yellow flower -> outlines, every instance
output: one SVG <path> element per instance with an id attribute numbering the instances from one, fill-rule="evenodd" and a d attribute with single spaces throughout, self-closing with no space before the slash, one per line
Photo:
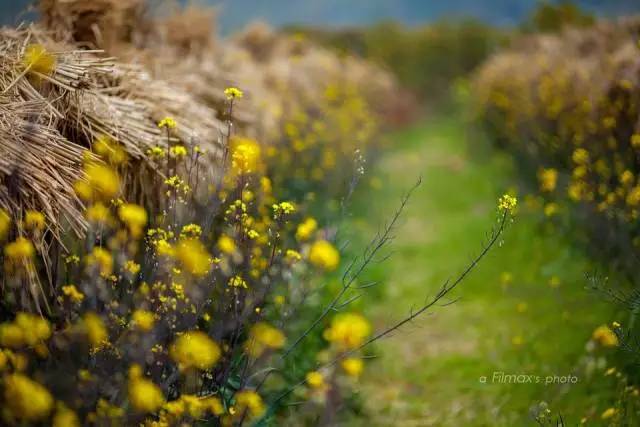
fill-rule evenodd
<path id="1" fill-rule="evenodd" d="M 19 312 L 12 323 L 4 323 L 0 325 L 0 345 L 11 348 L 19 348 L 26 345 L 27 346 L 34 347 L 49 339 L 52 333 L 50 324 L 47 320 L 39 316 L 23 312 Z"/>
<path id="2" fill-rule="evenodd" d="M 617 415 L 618 412 L 616 408 L 611 407 L 607 409 L 602 413 L 601 418 L 603 420 L 607 420 L 612 418 Z"/>
<path id="3" fill-rule="evenodd" d="M 544 207 L 544 215 L 547 217 L 551 217 L 557 214 L 559 210 L 559 208 L 558 204 L 551 202 L 552 203 L 547 203 Z"/>
<path id="4" fill-rule="evenodd" d="M 179 158 L 187 156 L 188 153 L 187 148 L 181 145 L 177 145 L 170 148 L 170 154 L 172 157 Z"/>
<path id="5" fill-rule="evenodd" d="M 296 238 L 300 241 L 304 241 L 309 240 L 317 229 L 318 224 L 316 220 L 312 218 L 307 218 L 297 227 L 296 234 Z"/>
<path id="6" fill-rule="evenodd" d="M 71 285 L 63 286 L 62 288 L 63 294 L 69 298 L 69 300 L 75 303 L 81 303 L 84 299 L 84 294 L 77 290 L 77 289 L 74 285 L 70 284 Z"/>
<path id="7" fill-rule="evenodd" d="M 237 275 L 229 279 L 228 284 L 228 286 L 232 287 L 248 289 L 248 286 L 246 282 L 241 276 Z"/>
<path id="8" fill-rule="evenodd" d="M 225 235 L 221 235 L 219 239 L 217 245 L 218 243 L 218 247 L 222 252 L 230 255 L 236 252 L 236 245 L 234 241 L 231 237 Z"/>
<path id="9" fill-rule="evenodd" d="M 23 66 L 30 71 L 46 75 L 49 75 L 53 73 L 56 67 L 56 57 L 47 51 L 45 47 L 39 44 L 30 44 L 26 49 L 22 61 Z"/>
<path id="10" fill-rule="evenodd" d="M 239 99 L 243 97 L 243 92 L 239 89 L 235 87 L 229 87 L 224 90 L 224 93 L 228 101 L 229 100 Z"/>
<path id="11" fill-rule="evenodd" d="M 336 248 L 332 244 L 325 240 L 317 240 L 311 247 L 309 254 L 309 261 L 315 266 L 323 269 L 327 271 L 332 271 L 336 269 L 340 262 L 340 255 Z"/>
<path id="12" fill-rule="evenodd" d="M 102 202 L 98 202 L 88 207 L 85 213 L 86 218 L 91 222 L 95 224 L 108 224 L 111 219 L 111 215 L 109 210 Z"/>
<path id="13" fill-rule="evenodd" d="M 196 276 L 204 276 L 208 274 L 211 268 L 210 255 L 207 251 L 204 245 L 200 240 L 192 239 L 181 239 L 178 243 L 175 249 L 175 256 L 180 262 L 184 270 Z"/>
<path id="14" fill-rule="evenodd" d="M 289 260 L 291 262 L 299 261 L 303 258 L 302 257 L 299 252 L 296 251 L 291 249 L 288 249 L 285 256 L 287 260 Z"/>
<path id="15" fill-rule="evenodd" d="M 119 191 L 120 187 L 120 179 L 117 173 L 112 169 L 106 166 L 94 163 L 89 163 L 85 165 L 84 171 L 87 179 L 86 181 L 77 181 L 73 187 L 79 197 L 86 201 L 90 201 L 98 199 L 109 200 L 115 197 Z"/>
<path id="16" fill-rule="evenodd" d="M 132 320 L 135 326 L 141 330 L 147 332 L 154 328 L 153 327 L 155 322 L 155 318 L 154 314 L 148 311 L 139 309 L 134 311 L 132 315 Z"/>
<path id="17" fill-rule="evenodd" d="M 112 274 L 113 268 L 113 259 L 109 251 L 101 247 L 96 246 L 88 256 L 87 254 L 85 262 L 88 266 L 93 267 L 98 267 L 101 277 L 106 277 Z"/>
<path id="18" fill-rule="evenodd" d="M 346 374 L 352 377 L 359 377 L 363 370 L 364 365 L 362 359 L 350 357 L 345 359 L 341 363 L 341 365 Z"/>
<path id="19" fill-rule="evenodd" d="M 618 346 L 619 342 L 617 335 L 606 325 L 601 325 L 595 329 L 592 335 L 593 340 L 599 344 L 604 347 L 613 347 Z"/>
<path id="20" fill-rule="evenodd" d="M 196 224 L 190 224 L 183 226 L 183 227 L 181 231 L 181 236 L 187 238 L 197 238 L 202 234 L 202 230 L 200 226 Z"/>
<path id="21" fill-rule="evenodd" d="M 200 331 L 190 331 L 179 336 L 170 347 L 170 356 L 179 366 L 181 370 L 192 368 L 203 370 L 207 370 L 214 366 L 220 357 L 221 353 L 219 346 L 204 333 Z"/>
<path id="22" fill-rule="evenodd" d="M 516 208 L 517 204 L 517 199 L 514 197 L 507 194 L 506 194 L 502 196 L 501 196 L 498 203 L 498 208 L 500 211 L 511 212 Z"/>
<path id="23" fill-rule="evenodd" d="M 158 127 L 161 128 L 174 129 L 178 126 L 176 122 L 173 118 L 169 117 L 165 117 L 158 123 Z"/>
<path id="24" fill-rule="evenodd" d="M 311 371 L 313 372 L 308 372 L 305 377 L 306 382 L 311 388 L 318 389 L 322 389 L 326 387 L 325 383 L 324 378 L 320 372 L 316 371 Z"/>
<path id="25" fill-rule="evenodd" d="M 247 390 L 245 391 L 241 391 L 236 393 L 235 397 L 237 413 L 242 414 L 246 411 L 250 418 L 256 418 L 260 417 L 264 414 L 265 410 L 264 403 L 262 399 L 256 392 Z"/>
<path id="26" fill-rule="evenodd" d="M 280 217 L 285 215 L 289 215 L 295 212 L 296 210 L 295 206 L 290 202 L 285 201 L 278 204 L 274 204 L 272 207 L 274 212 L 274 216 L 276 219 Z"/>
<path id="27" fill-rule="evenodd" d="M 232 169 L 236 174 L 249 173 L 255 172 L 258 166 L 260 160 L 261 150 L 259 144 L 254 140 L 246 138 L 234 137 L 231 142 L 231 155 Z"/>
<path id="28" fill-rule="evenodd" d="M 19 237 L 16 241 L 10 243 L 5 246 L 4 251 L 6 257 L 15 262 L 28 260 L 32 258 L 35 253 L 35 249 L 32 242 L 27 239 L 23 237 Z"/>
<path id="29" fill-rule="evenodd" d="M 335 344 L 342 349 L 354 349 L 360 347 L 371 331 L 370 323 L 361 315 L 354 313 L 343 313 L 335 316 L 332 320 L 330 327 L 324 331 L 323 335 L 325 339 Z"/>
<path id="30" fill-rule="evenodd" d="M 11 222 L 10 216 L 8 214 L 4 209 L 0 209 L 0 240 L 4 239 L 8 233 L 10 228 Z"/>
<path id="31" fill-rule="evenodd" d="M 59 404 L 56 412 L 53 418 L 52 423 L 52 427 L 80 427 L 80 422 L 78 417 L 75 412 L 71 410 L 62 404 Z"/>
<path id="32" fill-rule="evenodd" d="M 573 162 L 579 165 L 586 165 L 589 161 L 590 157 L 588 151 L 582 148 L 578 148 L 573 152 L 572 157 Z"/>
<path id="33" fill-rule="evenodd" d="M 141 266 L 135 262 L 131 260 L 128 260 L 125 264 L 124 269 L 130 273 L 134 275 L 136 275 L 140 272 L 141 268 Z"/>
<path id="34" fill-rule="evenodd" d="M 281 331 L 264 322 L 257 322 L 251 329 L 246 343 L 245 344 L 245 348 L 252 357 L 259 357 L 268 349 L 278 349 L 283 347 L 285 343 L 285 336 Z"/>
<path id="35" fill-rule="evenodd" d="M 140 369 L 132 369 L 131 372 L 128 389 L 129 400 L 132 406 L 137 412 L 146 413 L 152 413 L 159 409 L 165 402 L 161 389 L 151 381 L 143 377 Z"/>
<path id="36" fill-rule="evenodd" d="M 142 230 L 147 224 L 148 218 L 146 210 L 142 207 L 135 204 L 122 204 L 118 210 L 119 217 L 128 227 L 133 236 L 137 237 L 141 234 Z"/>
<path id="37" fill-rule="evenodd" d="M 50 413 L 53 407 L 54 399 L 45 387 L 25 376 L 21 374 L 15 373 L 4 377 L 4 404 L 12 417 L 29 422 L 35 422 L 45 419 Z"/>
<path id="38" fill-rule="evenodd" d="M 127 152 L 115 141 L 111 137 L 104 135 L 100 135 L 93 144 L 93 151 L 100 156 L 106 161 L 112 165 L 118 165 L 126 162 L 128 157 Z"/>
<path id="39" fill-rule="evenodd" d="M 83 322 L 87 335 L 89 341 L 93 348 L 98 348 L 102 347 L 106 343 L 108 343 L 108 332 L 101 317 L 94 313 L 90 312 L 83 315 Z"/>
<path id="40" fill-rule="evenodd" d="M 538 179 L 540 183 L 540 187 L 541 191 L 546 192 L 551 192 L 555 190 L 557 183 L 558 173 L 556 169 L 550 168 L 548 169 L 540 169 L 538 172 Z"/>
<path id="41" fill-rule="evenodd" d="M 612 324 L 613 328 L 617 328 L 615 329 L 621 328 L 621 324 L 619 322 L 615 321 Z"/>
<path id="42" fill-rule="evenodd" d="M 33 210 L 27 210 L 25 214 L 24 225 L 25 229 L 30 230 L 43 231 L 46 225 L 45 216 L 40 212 Z"/>

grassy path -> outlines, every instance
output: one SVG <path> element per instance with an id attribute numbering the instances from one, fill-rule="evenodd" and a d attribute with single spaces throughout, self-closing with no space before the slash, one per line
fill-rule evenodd
<path id="1" fill-rule="evenodd" d="M 587 377 L 581 366 L 591 360 L 584 347 L 594 327 L 613 320 L 611 306 L 585 289 L 585 272 L 590 270 L 587 260 L 561 236 L 542 229 L 532 214 L 520 213 L 505 235 L 504 243 L 493 251 L 454 294 L 462 300 L 437 310 L 377 345 L 374 353 L 381 357 L 371 362 L 360 387 L 362 401 L 373 419 L 353 421 L 352 425 L 453 426 L 535 425 L 528 414 L 530 406 L 543 399 L 575 425 L 585 416 L 595 419 L 612 400 L 601 371 Z M 378 329 L 407 313 L 435 291 L 445 279 L 456 274 L 479 248 L 480 243 L 494 220 L 497 197 L 514 183 L 513 167 L 505 156 L 488 150 L 484 141 L 474 141 L 474 150 L 469 151 L 463 124 L 454 116 L 435 118 L 421 125 L 390 136 L 392 147 L 373 172 L 369 189 L 360 193 L 355 201 L 353 227 L 358 241 L 372 235 L 383 220 L 391 215 L 401 196 L 421 174 L 424 182 L 412 199 L 397 234 L 392 259 L 375 267 L 366 278 L 385 281 L 377 296 L 367 297 L 368 314 Z M 544 383 L 547 376 L 577 375 L 576 385 L 510 384 L 491 381 L 495 372 L 541 376 Z M 482 376 L 488 377 L 486 384 L 479 381 Z"/>

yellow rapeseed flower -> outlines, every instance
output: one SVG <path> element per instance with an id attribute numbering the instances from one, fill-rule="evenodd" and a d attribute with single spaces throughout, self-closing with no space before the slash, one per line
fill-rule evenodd
<path id="1" fill-rule="evenodd" d="M 517 204 L 517 199 L 510 195 L 506 194 L 502 196 L 501 196 L 498 203 L 498 208 L 500 211 L 511 212 L 516 208 Z"/>
<path id="2" fill-rule="evenodd" d="M 239 99 L 243 97 L 243 92 L 239 89 L 235 87 L 229 87 L 224 90 L 224 93 L 228 101 L 229 100 Z"/>
<path id="3" fill-rule="evenodd" d="M 170 154 L 172 157 L 179 158 L 186 157 L 188 153 L 187 148 L 181 145 L 177 145 L 170 148 Z"/>
<path id="4" fill-rule="evenodd" d="M 46 225 L 46 222 L 44 214 L 38 211 L 32 210 L 27 210 L 24 219 L 23 223 L 26 230 L 43 231 Z"/>
<path id="5" fill-rule="evenodd" d="M 4 402 L 5 408 L 10 414 L 14 418 L 28 422 L 36 422 L 47 418 L 53 408 L 54 400 L 50 393 L 44 386 L 21 374 L 15 373 L 4 377 Z"/>
<path id="6" fill-rule="evenodd" d="M 35 253 L 35 249 L 31 241 L 23 237 L 20 237 L 14 241 L 6 245 L 4 249 L 5 256 L 10 260 L 14 262 L 29 260 L 33 257 Z"/>
<path id="7" fill-rule="evenodd" d="M 128 204 L 122 204 L 118 209 L 119 218 L 125 223 L 134 237 L 139 237 L 148 220 L 147 211 L 139 205 L 126 203 Z"/>
<path id="8" fill-rule="evenodd" d="M 613 347 L 618 346 L 619 342 L 617 335 L 606 325 L 601 325 L 595 329 L 592 335 L 592 339 L 602 346 L 605 347 Z"/>
<path id="9" fill-rule="evenodd" d="M 178 365 L 181 370 L 192 368 L 203 370 L 207 370 L 214 366 L 219 359 L 221 354 L 219 346 L 204 333 L 200 331 L 190 331 L 179 336 L 173 343 L 170 348 L 170 356 Z"/>
<path id="10" fill-rule="evenodd" d="M 175 247 L 175 256 L 179 261 L 183 269 L 189 273 L 198 276 L 204 276 L 208 274 L 211 268 L 210 255 L 201 241 L 196 239 L 186 239 L 182 238 Z"/>
<path id="11" fill-rule="evenodd" d="M 225 235 L 221 235 L 219 239 L 217 244 L 219 249 L 224 253 L 230 255 L 236 252 L 236 245 L 234 241 L 231 237 Z"/>
<path id="12" fill-rule="evenodd" d="M 75 286 L 75 285 L 70 284 L 70 285 L 63 286 L 62 289 L 63 294 L 69 298 L 69 300 L 75 303 L 81 303 L 84 299 L 84 294 L 78 290 Z"/>
<path id="13" fill-rule="evenodd" d="M 27 46 L 22 61 L 23 66 L 30 71 L 46 75 L 51 75 L 54 71 L 56 67 L 56 60 L 55 56 L 48 52 L 45 47 L 40 44 L 32 44 Z"/>
<path id="14" fill-rule="evenodd" d="M 249 333 L 249 336 L 245 344 L 246 351 L 253 357 L 260 357 L 265 351 L 269 349 L 273 350 L 282 348 L 285 343 L 285 336 L 281 331 L 264 322 L 259 322 L 253 325 Z"/>
<path id="15" fill-rule="evenodd" d="M 231 141 L 231 155 L 232 169 L 236 174 L 249 173 L 255 172 L 259 164 L 261 153 L 260 145 L 254 140 L 246 138 L 234 137 Z"/>
<path id="16" fill-rule="evenodd" d="M 326 386 L 323 375 L 317 371 L 311 371 L 306 374 L 305 378 L 306 382 L 311 388 L 318 389 L 324 389 Z"/>
<path id="17" fill-rule="evenodd" d="M 309 261 L 315 266 L 323 269 L 327 271 L 332 271 L 336 269 L 340 262 L 340 255 L 336 248 L 329 242 L 325 240 L 317 240 L 311 247 L 309 254 Z"/>
<path id="18" fill-rule="evenodd" d="M 244 391 L 240 391 L 236 393 L 235 397 L 237 413 L 242 414 L 247 413 L 250 418 L 258 418 L 264 415 L 266 409 L 262 398 L 254 391 L 246 390 Z"/>
<path id="19" fill-rule="evenodd" d="M 112 165 L 119 165 L 125 163 L 128 158 L 127 151 L 114 140 L 110 137 L 105 135 L 100 135 L 94 142 L 93 147 L 93 151 L 100 156 L 107 162 Z"/>
<path id="20" fill-rule="evenodd" d="M 4 239 L 7 235 L 9 231 L 11 224 L 11 220 L 9 215 L 4 209 L 0 209 L 0 240 Z"/>
<path id="21" fill-rule="evenodd" d="M 101 317 L 94 313 L 90 312 L 83 315 L 83 322 L 88 339 L 93 348 L 99 348 L 108 342 L 109 337 L 108 332 Z"/>
<path id="22" fill-rule="evenodd" d="M 165 404 L 165 400 L 160 388 L 151 381 L 141 376 L 141 372 L 137 372 L 130 377 L 128 389 L 129 400 L 134 410 L 143 413 L 153 413 Z"/>
<path id="23" fill-rule="evenodd" d="M 158 123 L 158 127 L 161 128 L 174 129 L 177 127 L 177 123 L 173 118 L 169 117 L 165 117 Z"/>
<path id="24" fill-rule="evenodd" d="M 302 223 L 298 225 L 296 232 L 296 238 L 300 241 L 305 241 L 310 239 L 317 229 L 318 224 L 316 220 L 312 218 L 306 218 Z"/>
<path id="25" fill-rule="evenodd" d="M 154 328 L 153 327 L 155 323 L 155 315 L 148 311 L 139 309 L 134 311 L 132 315 L 132 320 L 135 326 L 141 330 L 147 332 Z"/>
<path id="26" fill-rule="evenodd" d="M 341 361 L 341 365 L 346 374 L 352 377 L 359 377 L 363 370 L 364 365 L 362 359 L 350 357 L 345 359 Z"/>
<path id="27" fill-rule="evenodd" d="M 332 320 L 330 327 L 325 330 L 323 334 L 325 339 L 335 344 L 340 348 L 345 350 L 357 348 L 363 344 L 366 337 L 370 334 L 371 330 L 370 324 L 362 315 L 354 313 L 343 313 L 335 316 Z"/>
<path id="28" fill-rule="evenodd" d="M 120 179 L 118 175 L 114 170 L 107 166 L 94 163 L 87 163 L 84 169 L 87 181 L 79 180 L 74 185 L 74 190 L 79 197 L 86 201 L 103 200 L 109 200 L 115 197 L 119 191 L 120 187 Z"/>
<path id="29" fill-rule="evenodd" d="M 105 225 L 111 222 L 111 216 L 109 208 L 100 202 L 96 202 L 90 206 L 86 209 L 85 214 L 86 218 L 92 223 L 98 225 Z"/>
<path id="30" fill-rule="evenodd" d="M 616 416 L 618 412 L 619 411 L 615 408 L 611 407 L 607 409 L 601 414 L 601 419 L 603 420 L 607 420 L 612 418 Z"/>
<path id="31" fill-rule="evenodd" d="M 113 270 L 113 259 L 109 251 L 101 247 L 96 246 L 92 250 L 90 254 L 86 256 L 85 263 L 90 267 L 97 267 L 102 277 L 106 277 L 112 274 Z"/>
<path id="32" fill-rule="evenodd" d="M 80 427 L 80 422 L 78 417 L 76 413 L 64 405 L 63 404 L 59 404 L 55 414 L 52 421 L 52 427 Z"/>
<path id="33" fill-rule="evenodd" d="M 538 171 L 538 178 L 540 185 L 541 191 L 546 192 L 550 192 L 554 191 L 557 185 L 558 173 L 556 169 L 550 168 L 543 168 Z"/>

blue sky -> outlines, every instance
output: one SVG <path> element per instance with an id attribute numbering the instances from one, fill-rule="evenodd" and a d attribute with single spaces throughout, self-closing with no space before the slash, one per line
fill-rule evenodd
<path id="1" fill-rule="evenodd" d="M 539 0 L 200 0 L 201 2 L 220 6 L 219 26 L 225 34 L 233 31 L 254 20 L 261 19 L 276 25 L 299 23 L 319 25 L 345 26 L 362 25 L 388 19 L 392 19 L 411 24 L 427 22 L 446 16 L 472 16 L 499 25 L 511 25 L 520 22 L 536 4 Z M 594 12 L 605 15 L 617 15 L 640 11 L 640 0 L 576 0 L 580 5 Z M 24 9 L 31 0 L 0 0 L 0 23 L 12 23 L 19 10 Z"/>

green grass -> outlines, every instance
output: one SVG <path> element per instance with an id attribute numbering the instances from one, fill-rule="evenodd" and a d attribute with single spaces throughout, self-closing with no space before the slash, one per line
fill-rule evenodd
<path id="1" fill-rule="evenodd" d="M 584 415 L 595 421 L 615 398 L 611 380 L 597 370 L 589 377 L 583 366 L 609 354 L 586 352 L 585 347 L 594 327 L 614 320 L 613 306 L 586 288 L 585 274 L 595 268 L 582 252 L 572 246 L 569 239 L 542 226 L 536 214 L 520 212 L 500 243 L 452 296 L 461 300 L 452 305 L 438 308 L 377 345 L 374 352 L 379 357 L 370 363 L 358 390 L 368 414 L 365 419 L 352 420 L 349 425 L 455 426 L 534 425 L 528 409 L 537 402 L 546 401 L 572 425 L 576 425 Z M 508 157 L 491 149 L 482 135 L 468 134 L 459 114 L 434 117 L 420 125 L 389 136 L 391 145 L 374 170 L 368 171 L 368 179 L 354 201 L 351 225 L 355 236 L 349 250 L 356 253 L 398 205 L 401 195 L 422 175 L 423 183 L 413 196 L 397 231 L 392 258 L 369 271 L 365 278 L 384 281 L 363 304 L 378 331 L 417 307 L 447 279 L 457 274 L 480 249 L 480 244 L 496 219 L 496 202 L 499 195 L 516 184 L 516 173 Z M 568 386 L 490 383 L 494 371 L 541 376 L 574 374 L 579 384 Z M 502 285 L 500 277 L 503 272 L 511 272 L 514 281 L 508 286 Z M 561 285 L 554 289 L 547 283 L 552 275 L 560 277 Z M 521 337 L 522 345 L 513 344 L 514 337 Z M 489 378 L 486 384 L 479 382 L 482 375 Z"/>

